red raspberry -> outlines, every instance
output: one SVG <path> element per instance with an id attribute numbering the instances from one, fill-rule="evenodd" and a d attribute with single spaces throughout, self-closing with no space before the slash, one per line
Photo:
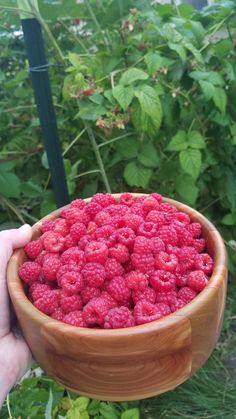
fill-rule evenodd
<path id="1" fill-rule="evenodd" d="M 190 217 L 186 213 L 179 211 L 176 215 L 176 220 L 184 225 L 186 225 L 190 224 Z"/>
<path id="2" fill-rule="evenodd" d="M 116 234 L 117 240 L 118 242 L 128 247 L 128 248 L 132 248 L 134 243 L 134 240 L 136 236 L 134 232 L 131 228 L 125 227 L 121 228 L 120 227 L 117 231 L 117 236 Z"/>
<path id="3" fill-rule="evenodd" d="M 78 209 L 75 207 L 70 207 L 62 210 L 60 214 L 61 217 L 66 219 L 70 225 L 71 225 L 77 222 L 80 222 L 86 225 L 87 225 L 90 220 L 90 218 L 88 214 L 83 210 Z"/>
<path id="4" fill-rule="evenodd" d="M 201 224 L 197 222 L 195 222 L 191 223 L 188 227 L 188 230 L 193 238 L 198 238 L 200 237 L 202 232 L 202 228 Z"/>
<path id="5" fill-rule="evenodd" d="M 166 220 L 165 215 L 161 212 L 157 210 L 151 210 L 147 215 L 145 221 L 147 222 L 151 222 L 155 223 L 158 227 L 163 225 L 166 224 Z"/>
<path id="6" fill-rule="evenodd" d="M 130 228 L 134 231 L 136 231 L 139 225 L 143 222 L 143 218 L 140 216 L 135 214 L 129 213 L 123 217 L 125 224 L 126 227 Z"/>
<path id="7" fill-rule="evenodd" d="M 86 228 L 84 224 L 80 222 L 77 222 L 73 224 L 70 229 L 70 234 L 73 240 L 78 241 L 79 241 L 82 236 L 86 234 Z"/>
<path id="8" fill-rule="evenodd" d="M 137 215 L 141 217 L 142 217 L 142 221 L 144 219 L 146 214 L 142 207 L 142 202 L 138 202 L 136 201 L 130 208 L 130 209 L 132 213 Z"/>
<path id="9" fill-rule="evenodd" d="M 84 287 L 81 292 L 81 296 L 83 304 L 87 304 L 90 300 L 101 295 L 101 292 L 99 288 L 91 287 Z"/>
<path id="10" fill-rule="evenodd" d="M 69 248 L 77 246 L 77 241 L 72 238 L 70 234 L 69 234 L 65 236 L 64 247 L 63 249 L 64 251 L 69 249 Z"/>
<path id="11" fill-rule="evenodd" d="M 186 302 L 182 300 L 180 298 L 176 299 L 173 303 L 171 303 L 170 307 L 172 312 L 174 312 L 180 309 L 186 305 Z"/>
<path id="12" fill-rule="evenodd" d="M 165 292 L 157 292 L 156 294 L 156 298 L 155 302 L 158 303 L 164 303 L 170 306 L 176 302 L 177 298 L 177 291 L 175 289 Z"/>
<path id="13" fill-rule="evenodd" d="M 150 283 L 151 285 L 156 291 L 165 292 L 175 289 L 175 277 L 172 273 L 164 271 L 165 270 L 158 270 L 153 272 L 150 276 Z"/>
<path id="14" fill-rule="evenodd" d="M 188 271 L 185 272 L 187 273 L 175 273 L 175 278 L 176 286 L 181 287 L 183 287 L 187 285 L 188 273 Z"/>
<path id="15" fill-rule="evenodd" d="M 179 246 L 192 246 L 193 242 L 193 239 L 190 233 L 187 228 L 182 227 L 180 228 L 179 228 L 177 232 L 178 236 L 178 240 Z M 176 228 L 176 223 L 175 226 Z"/>
<path id="16" fill-rule="evenodd" d="M 143 290 L 133 290 L 132 293 L 132 297 L 135 304 L 139 301 L 146 301 L 151 303 L 154 304 L 156 300 L 156 294 L 154 290 L 154 289 L 147 287 Z"/>
<path id="17" fill-rule="evenodd" d="M 198 253 L 200 253 L 204 252 L 204 251 L 206 247 L 206 243 L 205 239 L 201 238 L 203 239 L 194 239 L 193 242 L 192 246 L 193 246 Z"/>
<path id="18" fill-rule="evenodd" d="M 100 205 L 100 206 L 104 208 L 108 206 L 116 203 L 116 199 L 115 198 L 112 194 L 106 193 L 105 194 L 101 193 L 98 193 L 93 196 L 91 201 L 92 203 L 96 203 Z"/>
<path id="19" fill-rule="evenodd" d="M 80 209 L 78 210 L 82 210 L 84 209 L 86 205 L 83 199 L 76 199 L 72 201 L 70 205 L 70 207 Z"/>
<path id="20" fill-rule="evenodd" d="M 164 212 L 167 213 L 176 214 L 178 212 L 177 208 L 173 205 L 165 202 L 161 202 L 163 203 L 160 203 L 159 209 Z"/>
<path id="21" fill-rule="evenodd" d="M 120 198 L 119 200 L 120 204 L 127 205 L 129 208 L 133 203 L 134 202 L 133 195 L 131 193 L 127 192 L 120 194 Z"/>
<path id="22" fill-rule="evenodd" d="M 154 267 L 155 263 L 154 256 L 153 258 L 152 254 L 144 254 L 142 255 L 137 253 L 133 253 L 131 256 L 131 261 L 134 267 L 134 269 L 139 271 L 143 273 L 147 273 L 149 274 L 154 271 Z"/>
<path id="23" fill-rule="evenodd" d="M 84 252 L 82 251 L 77 247 L 72 247 L 63 252 L 60 259 L 62 264 L 70 264 L 73 262 L 75 265 L 76 263 L 78 267 L 82 268 L 85 262 Z"/>
<path id="24" fill-rule="evenodd" d="M 186 303 L 186 304 L 188 303 L 196 297 L 197 293 L 196 291 L 186 286 L 180 289 L 178 293 L 178 299 L 180 299 Z"/>
<path id="25" fill-rule="evenodd" d="M 55 223 L 55 220 L 45 219 L 42 223 L 40 227 L 41 232 L 44 233 L 50 231 L 52 231 L 54 227 Z"/>
<path id="26" fill-rule="evenodd" d="M 162 203 L 162 196 L 160 194 L 156 193 L 152 193 L 150 196 L 156 199 L 159 204 Z"/>
<path id="27" fill-rule="evenodd" d="M 55 223 L 53 228 L 53 232 L 54 232 L 64 237 L 69 234 L 70 228 L 69 224 L 66 220 L 61 218 L 57 218 L 56 220 L 55 218 Z"/>
<path id="28" fill-rule="evenodd" d="M 88 224 L 87 228 L 87 232 L 90 236 L 94 236 L 93 235 L 96 231 L 98 227 L 96 223 L 92 221 L 91 220 Z"/>
<path id="29" fill-rule="evenodd" d="M 98 239 L 102 238 L 107 240 L 112 236 L 115 231 L 115 228 L 113 226 L 109 225 L 104 225 L 104 226 L 97 228 L 95 232 L 95 238 Z"/>
<path id="30" fill-rule="evenodd" d="M 39 240 L 34 240 L 28 243 L 24 248 L 25 251 L 27 255 L 30 259 L 36 259 L 42 251 L 43 249 L 43 245 L 41 239 L 37 239 Z"/>
<path id="31" fill-rule="evenodd" d="M 83 318 L 83 315 L 82 310 L 76 310 L 74 311 L 73 311 L 63 317 L 62 321 L 67 324 L 78 327 L 87 327 L 87 325 Z"/>
<path id="32" fill-rule="evenodd" d="M 176 269 L 178 264 L 178 260 L 177 256 L 173 254 L 169 254 L 165 252 L 161 252 L 155 256 L 155 265 L 156 269 L 166 270 L 166 271 L 170 272 L 174 272 Z"/>
<path id="33" fill-rule="evenodd" d="M 195 259 L 197 254 L 195 249 L 191 246 L 183 246 L 182 248 L 178 249 L 178 254 L 179 264 L 183 264 L 185 269 L 183 270 L 185 271 L 194 267 L 195 263 Z"/>
<path id="34" fill-rule="evenodd" d="M 114 299 L 120 303 L 125 303 L 129 301 L 131 294 L 130 288 L 128 287 L 127 286 L 125 278 L 121 276 L 117 276 L 119 277 L 114 277 L 109 283 L 107 287 L 107 291 Z"/>
<path id="35" fill-rule="evenodd" d="M 98 263 L 105 264 L 106 261 L 108 256 L 108 249 L 106 245 L 106 244 L 97 241 L 93 241 L 89 243 L 88 243 L 85 249 L 85 257 L 87 262 L 94 262 Z"/>
<path id="36" fill-rule="evenodd" d="M 210 255 L 206 253 L 204 253 L 196 255 L 195 262 L 195 266 L 197 270 L 201 270 L 206 274 L 208 275 L 212 273 L 213 267 L 213 260 Z"/>
<path id="37" fill-rule="evenodd" d="M 132 314 L 130 310 L 126 307 L 122 306 L 118 307 L 116 307 L 109 310 L 105 317 L 104 324 L 104 329 L 111 329 L 122 328 L 131 327 L 135 325 L 134 319 Z"/>
<path id="38" fill-rule="evenodd" d="M 116 300 L 106 291 L 105 290 L 101 292 L 101 297 L 108 306 L 108 309 L 110 309 L 118 306 L 118 304 Z"/>
<path id="39" fill-rule="evenodd" d="M 45 284 L 41 284 L 37 282 L 34 282 L 30 287 L 29 293 L 31 296 L 33 301 L 35 301 L 40 298 L 42 297 L 45 292 L 45 291 L 49 291 L 51 289 L 49 285 Z"/>
<path id="40" fill-rule="evenodd" d="M 51 315 L 52 318 L 59 321 L 62 321 L 65 315 L 64 311 L 60 308 L 62 307 L 59 307 L 55 309 Z"/>
<path id="41" fill-rule="evenodd" d="M 61 265 L 61 263 L 58 257 L 51 254 L 52 255 L 45 256 L 43 262 L 42 269 L 42 273 L 44 278 L 49 281 L 53 281 L 56 280 L 57 274 L 58 271 Z"/>
<path id="42" fill-rule="evenodd" d="M 100 264 L 99 263 L 89 262 L 91 263 L 86 263 L 84 267 L 81 272 L 86 283 L 86 286 L 91 287 L 100 287 L 104 282 L 106 276 L 106 272 L 104 267 Z"/>
<path id="43" fill-rule="evenodd" d="M 147 254 L 151 254 L 152 252 L 153 247 L 151 239 L 149 239 L 143 236 L 138 236 L 135 238 L 133 251 L 138 254 L 142 254 L 140 255 Z"/>
<path id="44" fill-rule="evenodd" d="M 161 313 L 156 305 L 149 303 L 151 302 L 143 301 L 138 301 L 134 308 L 134 313 L 133 311 L 135 321 L 137 325 L 139 325 L 151 322 L 159 319 L 162 317 L 162 313 Z"/>
<path id="45" fill-rule="evenodd" d="M 65 238 L 59 234 L 58 233 L 50 232 L 50 231 L 45 233 L 44 234 L 42 237 L 43 247 L 44 245 L 45 250 L 50 252 L 53 253 L 57 253 L 63 250 Z"/>
<path id="46" fill-rule="evenodd" d="M 83 311 L 83 320 L 89 325 L 103 325 L 105 317 L 109 310 L 108 304 L 106 300 L 101 297 L 99 297 L 91 300 L 84 306 Z"/>
<path id="47" fill-rule="evenodd" d="M 178 242 L 178 236 L 174 227 L 173 226 L 163 225 L 165 226 L 161 226 L 158 230 L 158 232 L 157 234 L 159 238 L 161 238 L 165 245 L 171 244 L 173 246 L 177 246 Z"/>
<path id="48" fill-rule="evenodd" d="M 163 241 L 158 237 L 153 237 L 149 240 L 151 240 L 152 248 L 152 252 L 154 256 L 163 251 L 165 251 L 165 245 Z"/>
<path id="49" fill-rule="evenodd" d="M 49 315 L 51 314 L 57 309 L 58 305 L 58 295 L 52 290 L 48 290 L 50 291 L 45 291 L 41 297 L 34 302 L 34 306 L 39 310 L 45 314 Z"/>
<path id="50" fill-rule="evenodd" d="M 157 226 L 155 223 L 151 222 L 145 222 L 141 224 L 140 224 L 138 228 L 137 229 L 137 235 L 143 236 L 147 238 L 150 238 L 156 236 L 157 232 Z"/>
<path id="51" fill-rule="evenodd" d="M 76 310 L 81 310 L 83 305 L 81 298 L 79 295 L 71 295 L 69 296 L 63 292 L 62 291 L 60 301 L 60 305 L 64 313 L 69 313 Z"/>
<path id="52" fill-rule="evenodd" d="M 95 223 L 99 226 L 102 226 L 108 224 L 110 221 L 111 223 L 111 218 L 110 214 L 106 211 L 99 211 L 101 212 L 97 213 L 94 219 Z"/>
<path id="53" fill-rule="evenodd" d="M 138 290 L 143 291 L 148 285 L 148 281 L 145 274 L 141 272 L 135 271 L 130 271 L 126 276 L 126 283 L 127 287 L 133 290 Z"/>
<path id="54" fill-rule="evenodd" d="M 106 208 L 106 210 L 112 218 L 118 216 L 122 216 L 122 217 L 130 213 L 130 209 L 125 205 L 119 204 L 115 204 L 117 205 L 110 205 L 110 206 Z"/>
<path id="55" fill-rule="evenodd" d="M 200 270 L 196 270 L 198 271 L 191 272 L 188 276 L 187 283 L 188 286 L 194 290 L 199 292 L 203 290 L 208 283 L 208 279 L 204 272 Z"/>
<path id="56" fill-rule="evenodd" d="M 82 237 L 81 238 L 78 244 L 79 249 L 84 251 L 86 246 L 87 246 L 87 245 L 91 240 L 91 236 L 87 234 Z"/>
<path id="57" fill-rule="evenodd" d="M 38 280 L 41 272 L 41 267 L 38 263 L 29 261 L 26 261 L 20 266 L 19 271 L 19 275 L 22 280 L 26 283 L 30 284 Z"/>
<path id="58" fill-rule="evenodd" d="M 120 263 L 115 259 L 111 258 L 108 258 L 105 264 L 106 278 L 111 280 L 113 278 L 118 276 L 122 276 L 124 272 L 124 270 Z"/>
<path id="59" fill-rule="evenodd" d="M 150 211 L 158 208 L 159 206 L 158 202 L 157 201 L 154 197 L 150 196 L 149 196 L 145 198 L 143 202 L 142 207 L 145 212 L 150 212 Z"/>
<path id="60" fill-rule="evenodd" d="M 117 216 L 113 216 L 110 222 L 110 224 L 115 230 L 125 227 L 125 221 L 123 216 L 121 215 L 115 215 Z"/>
<path id="61" fill-rule="evenodd" d="M 161 302 L 157 303 L 155 305 L 158 309 L 162 315 L 163 317 L 168 315 L 171 314 L 171 310 L 169 305 L 165 303 Z"/>
<path id="62" fill-rule="evenodd" d="M 50 252 L 46 252 L 45 250 L 42 250 L 42 251 L 37 257 L 35 260 L 35 262 L 42 266 L 45 255 L 46 255 Z"/>
<path id="63" fill-rule="evenodd" d="M 79 293 L 83 288 L 83 278 L 81 274 L 75 271 L 71 271 L 66 273 L 60 278 L 60 284 L 63 290 L 67 295 L 71 295 Z"/>
<path id="64" fill-rule="evenodd" d="M 113 245 L 115 246 L 110 247 L 109 250 L 109 257 L 116 259 L 119 263 L 123 263 L 129 260 L 129 252 L 128 248 L 124 245 L 119 243 L 117 243 Z"/>
<path id="65" fill-rule="evenodd" d="M 90 217 L 90 219 L 94 219 L 94 218 L 102 209 L 101 205 L 98 204 L 94 202 L 90 202 L 86 205 L 85 210 L 85 211 Z"/>
<path id="66" fill-rule="evenodd" d="M 63 265 L 58 269 L 56 277 L 57 277 L 57 281 L 59 286 L 61 286 L 61 279 L 62 277 L 65 273 L 73 271 L 74 272 L 80 272 L 80 268 L 75 264 L 71 263 L 72 264 L 67 264 Z"/>

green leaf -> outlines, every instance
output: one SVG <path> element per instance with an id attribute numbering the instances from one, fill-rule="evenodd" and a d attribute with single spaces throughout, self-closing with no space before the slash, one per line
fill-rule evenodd
<path id="1" fill-rule="evenodd" d="M 133 110 L 132 115 L 132 122 L 138 134 L 142 133 L 146 133 L 150 136 L 155 136 L 157 131 L 158 131 L 158 127 L 156 127 L 154 121 L 144 112 L 143 112 L 141 107 L 138 102 L 137 102 L 132 105 Z"/>
<path id="2" fill-rule="evenodd" d="M 170 49 L 176 51 L 176 52 L 179 56 L 181 58 L 182 62 L 185 62 L 187 58 L 186 50 L 185 49 L 182 45 L 171 42 L 168 42 L 168 45 Z"/>
<path id="3" fill-rule="evenodd" d="M 101 402 L 100 404 L 99 411 L 103 418 L 106 419 L 118 419 L 118 417 L 119 417 L 113 404 L 109 403 Z"/>
<path id="4" fill-rule="evenodd" d="M 180 129 L 174 137 L 173 136 L 169 144 L 167 145 L 166 150 L 169 151 L 179 151 L 186 150 L 188 146 L 187 141 L 187 135 L 185 131 Z"/>
<path id="5" fill-rule="evenodd" d="M 145 80 L 149 77 L 147 73 L 140 69 L 136 68 L 130 68 L 129 70 L 125 71 L 121 77 L 120 81 L 119 83 L 123 85 L 129 85 L 138 80 Z"/>
<path id="6" fill-rule="evenodd" d="M 13 173 L 2 170 L 2 169 L 0 164 L 0 194 L 8 198 L 19 198 L 20 194 L 20 181 L 19 177 L 14 174 Z"/>
<path id="7" fill-rule="evenodd" d="M 236 225 L 236 214 L 234 213 L 231 213 L 227 214 L 223 217 L 221 221 L 222 223 L 222 224 L 231 226 Z"/>
<path id="8" fill-rule="evenodd" d="M 215 89 L 214 85 L 210 82 L 208 81 L 200 80 L 199 83 L 202 90 L 204 97 L 205 95 L 206 100 L 210 100 L 213 97 Z"/>
<path id="9" fill-rule="evenodd" d="M 81 411 L 86 410 L 90 400 L 89 398 L 84 396 L 81 396 L 79 397 L 75 400 L 73 402 L 73 406 L 74 406 L 81 410 Z"/>
<path id="10" fill-rule="evenodd" d="M 100 405 L 101 402 L 98 400 L 93 399 L 89 404 L 88 408 L 88 412 L 89 414 L 94 416 L 95 415 L 99 413 L 99 409 Z"/>
<path id="11" fill-rule="evenodd" d="M 139 419 L 140 417 L 139 409 L 137 408 L 131 408 L 133 409 L 129 409 L 122 413 L 121 418 L 122 419 Z"/>
<path id="12" fill-rule="evenodd" d="M 138 160 L 143 166 L 151 168 L 155 168 L 159 166 L 160 164 L 160 159 L 157 152 L 156 148 L 151 144 L 150 143 L 148 144 L 144 144 L 141 148 L 139 153 L 138 154 Z"/>
<path id="13" fill-rule="evenodd" d="M 204 149 L 206 146 L 204 139 L 201 134 L 200 132 L 196 131 L 192 131 L 188 133 L 188 143 L 191 148 L 198 149 Z"/>
<path id="14" fill-rule="evenodd" d="M 189 50 L 194 56 L 196 60 L 200 63 L 203 63 L 204 61 L 202 55 L 194 46 L 191 42 L 184 42 L 184 44 L 185 48 Z"/>
<path id="15" fill-rule="evenodd" d="M 164 66 L 163 63 L 163 59 L 158 53 L 154 53 L 150 52 L 144 56 L 144 59 L 148 69 L 149 73 L 152 74 L 156 72 L 159 69 Z"/>
<path id="16" fill-rule="evenodd" d="M 176 182 L 175 187 L 176 185 L 176 190 L 180 196 L 183 201 L 187 204 L 192 205 L 194 205 L 197 199 L 199 192 L 199 188 L 196 187 L 194 179 L 190 176 L 186 175 L 181 175 L 176 178 Z"/>
<path id="17" fill-rule="evenodd" d="M 213 100 L 217 108 L 224 114 L 225 112 L 227 101 L 227 96 L 224 89 L 220 87 L 216 87 L 214 90 L 213 96 Z"/>
<path id="18" fill-rule="evenodd" d="M 190 175 L 195 179 L 197 179 L 199 175 L 201 167 L 201 152 L 198 150 L 189 148 L 189 149 L 181 151 L 179 156 L 180 160 L 180 164 L 182 168 L 186 173 Z"/>
<path id="19" fill-rule="evenodd" d="M 140 87 L 140 89 L 135 91 L 135 95 L 139 101 L 141 108 L 143 112 L 150 116 L 157 129 L 160 127 L 163 115 L 161 103 L 158 96 L 157 95 L 156 91 L 152 87 L 147 85 L 144 85 Z"/>
<path id="20" fill-rule="evenodd" d="M 120 154 L 121 154 L 124 159 L 129 159 L 134 158 L 137 156 L 139 147 L 139 143 L 137 139 L 131 138 L 125 138 L 116 143 L 116 148 Z"/>
<path id="21" fill-rule="evenodd" d="M 40 185 L 36 184 L 31 181 L 27 181 L 29 182 L 24 182 L 20 184 L 20 191 L 27 197 L 32 198 L 36 198 L 40 195 L 42 194 L 42 189 Z"/>
<path id="22" fill-rule="evenodd" d="M 79 54 L 75 53 L 69 52 L 68 57 L 68 59 L 73 66 L 76 67 L 80 67 L 81 65 L 81 58 Z"/>
<path id="23" fill-rule="evenodd" d="M 196 81 L 203 80 L 208 81 L 214 85 L 219 86 L 224 86 L 224 80 L 220 74 L 221 73 L 219 73 L 212 71 L 207 72 L 201 71 L 194 71 L 189 74 L 193 79 L 198 80 Z"/>
<path id="24" fill-rule="evenodd" d="M 125 87 L 122 85 L 118 85 L 112 89 L 112 93 L 114 97 L 118 102 L 124 111 L 125 110 L 126 110 L 132 101 L 134 94 L 133 88 L 131 86 Z"/>
<path id="25" fill-rule="evenodd" d="M 101 106 L 91 103 L 90 104 L 82 105 L 80 103 L 80 110 L 75 117 L 76 118 L 74 119 L 79 118 L 86 120 L 90 120 L 94 121 L 104 114 L 106 114 L 107 111 L 103 106 L 99 105 Z"/>
<path id="26" fill-rule="evenodd" d="M 126 165 L 124 172 L 124 177 L 126 181 L 129 186 L 139 186 L 143 188 L 147 187 L 148 184 L 152 175 L 152 170 L 141 165 L 135 162 L 131 162 Z"/>
<path id="27" fill-rule="evenodd" d="M 77 407 L 72 407 L 71 409 L 67 411 L 66 418 L 67 419 L 90 419 L 87 411 L 82 411 Z"/>

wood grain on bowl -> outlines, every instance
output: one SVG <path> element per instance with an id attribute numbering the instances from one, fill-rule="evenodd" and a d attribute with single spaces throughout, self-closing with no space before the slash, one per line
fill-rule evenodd
<path id="1" fill-rule="evenodd" d="M 174 313 L 160 320 L 139 326 L 123 329 L 104 330 L 73 327 L 57 321 L 43 314 L 34 307 L 25 295 L 24 288 L 18 274 L 18 269 L 25 259 L 25 254 L 22 249 L 15 251 L 8 265 L 8 285 L 11 298 L 25 338 L 32 351 L 34 357 L 41 367 L 51 376 L 61 384 L 72 390 L 91 397 L 103 400 L 130 400 L 146 398 L 165 392 L 184 382 L 205 362 L 212 352 L 218 340 L 223 320 L 227 280 L 227 258 L 223 240 L 213 224 L 195 210 L 185 205 L 169 199 L 163 199 L 173 204 L 180 210 L 187 213 L 193 221 L 199 221 L 203 227 L 203 235 L 207 243 L 207 250 L 214 260 L 214 270 L 208 285 L 193 301 Z M 33 227 L 34 237 L 39 236 L 40 221 Z M 58 210 L 45 218 L 54 218 L 60 214 Z"/>

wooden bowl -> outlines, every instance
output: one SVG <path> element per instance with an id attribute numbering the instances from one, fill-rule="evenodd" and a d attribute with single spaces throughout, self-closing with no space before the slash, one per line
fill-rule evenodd
<path id="1" fill-rule="evenodd" d="M 227 278 L 227 256 L 223 240 L 213 224 L 198 212 L 183 204 L 169 199 L 164 199 L 189 215 L 192 221 L 198 221 L 203 227 L 203 235 L 207 243 L 207 250 L 214 260 L 214 269 L 208 285 L 194 300 L 181 309 L 164 318 L 154 322 L 124 329 L 103 330 L 99 329 L 77 328 L 55 320 L 37 310 L 26 297 L 22 283 L 18 275 L 18 268 L 26 258 L 23 248 L 15 251 L 8 265 L 7 279 L 10 296 L 25 338 L 32 352 L 35 359 L 46 373 L 67 388 L 96 399 L 119 401 L 141 399 L 160 394 L 174 388 L 189 378 L 207 360 L 214 348 L 219 337 L 223 319 L 226 294 Z M 33 226 L 34 237 L 38 237 L 41 220 Z M 60 214 L 58 210 L 44 218 L 54 218 Z M 133 194 L 137 197 L 141 194 Z"/>

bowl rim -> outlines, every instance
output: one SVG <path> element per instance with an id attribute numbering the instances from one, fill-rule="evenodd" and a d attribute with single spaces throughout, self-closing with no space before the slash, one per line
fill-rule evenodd
<path id="1" fill-rule="evenodd" d="M 14 251 L 9 261 L 7 271 L 7 283 L 10 296 L 14 306 L 16 305 L 22 313 L 32 320 L 37 322 L 42 326 L 50 323 L 50 327 L 54 327 L 61 331 L 69 331 L 81 337 L 86 336 L 108 339 L 117 336 L 124 337 L 132 334 L 142 334 L 146 332 L 159 331 L 178 321 L 182 318 L 189 317 L 205 300 L 208 295 L 210 289 L 218 289 L 218 284 L 227 279 L 227 254 L 223 239 L 213 223 L 199 212 L 187 205 L 162 195 L 163 201 L 176 206 L 179 210 L 187 213 L 188 215 L 196 217 L 202 226 L 207 230 L 208 234 L 214 231 L 214 242 L 216 242 L 218 250 L 214 264 L 214 268 L 208 284 L 195 298 L 180 309 L 158 320 L 140 325 L 124 328 L 108 329 L 86 328 L 70 325 L 57 320 L 43 313 L 35 307 L 27 297 L 24 290 L 23 284 L 17 272 L 18 262 L 19 256 L 22 255 L 23 247 Z M 69 204 L 55 210 L 38 221 L 32 227 L 34 234 L 45 219 L 49 219 L 56 218 L 61 210 L 68 207 Z M 139 193 L 132 193 L 133 197 L 148 196 L 151 194 Z M 111 194 L 118 199 L 121 193 Z M 90 202 L 91 198 L 83 199 L 86 203 Z"/>

